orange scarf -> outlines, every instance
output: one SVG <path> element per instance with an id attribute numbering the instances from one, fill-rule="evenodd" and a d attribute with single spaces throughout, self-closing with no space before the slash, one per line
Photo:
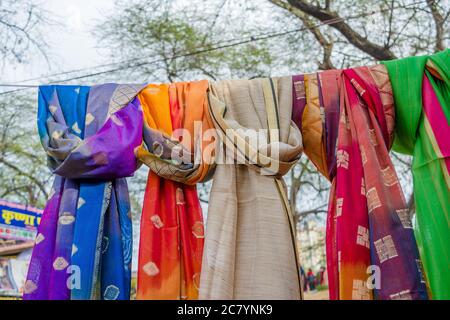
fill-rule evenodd
<path id="1" fill-rule="evenodd" d="M 197 153 L 194 147 L 200 143 L 201 132 L 197 132 L 200 122 L 204 130 L 212 127 L 207 110 L 206 93 L 208 86 L 207 81 L 155 85 L 150 83 L 138 96 L 142 105 L 144 116 L 144 144 L 136 151 L 137 157 L 151 168 L 146 188 L 141 223 L 141 240 L 139 252 L 137 299 L 197 299 L 199 286 L 204 237 L 203 218 L 195 184 L 205 178 L 212 168 L 204 161 L 182 177 L 171 171 L 166 172 L 155 169 L 155 163 L 161 163 L 164 168 L 168 167 L 175 168 L 165 156 L 165 145 L 178 143 L 172 135 L 176 129 L 187 129 L 182 133 L 181 144 L 190 153 Z M 164 139 L 162 145 L 148 145 L 157 141 L 149 138 L 145 139 L 145 131 L 154 133 L 159 132 Z M 201 142 L 202 147 L 208 147 L 209 142 Z"/>

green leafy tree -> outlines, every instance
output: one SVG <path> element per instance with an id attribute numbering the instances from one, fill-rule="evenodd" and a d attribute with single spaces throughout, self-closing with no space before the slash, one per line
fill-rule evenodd
<path id="1" fill-rule="evenodd" d="M 0 101 L 0 108 L 2 115 L 0 118 L 0 198 L 6 198 L 21 203 L 39 207 L 43 207 L 48 196 L 48 191 L 50 187 L 50 172 L 46 167 L 46 155 L 42 150 L 35 125 L 29 125 L 35 123 L 35 105 L 34 100 L 24 96 L 4 96 Z"/>
<path id="2" fill-rule="evenodd" d="M 227 45 L 226 36 L 232 37 L 235 32 L 229 30 L 230 24 L 221 18 L 221 14 L 227 1 L 214 1 L 204 4 L 200 1 L 188 3 L 181 1 L 168 1 L 154 0 L 152 1 L 122 1 L 117 4 L 119 14 L 115 13 L 106 19 L 97 29 L 97 33 L 102 44 L 112 50 L 114 58 L 128 61 L 129 65 L 138 64 L 139 68 L 130 68 L 132 74 L 137 75 L 140 79 L 160 82 L 165 81 L 178 81 L 197 78 L 205 78 L 215 79 L 233 77 L 255 77 L 269 74 L 273 59 L 268 48 L 264 43 L 242 45 L 238 47 L 228 47 L 223 50 L 212 50 L 216 43 Z"/>

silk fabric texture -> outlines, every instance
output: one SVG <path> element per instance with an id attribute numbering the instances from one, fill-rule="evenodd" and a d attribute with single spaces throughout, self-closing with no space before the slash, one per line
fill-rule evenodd
<path id="1" fill-rule="evenodd" d="M 281 78 L 222 81 L 210 84 L 209 99 L 210 114 L 224 147 L 219 149 L 230 162 L 217 164 L 210 196 L 200 287 L 199 299 L 298 299 L 302 298 L 295 238 L 295 227 L 281 177 L 292 167 L 301 155 L 302 141 L 300 132 L 295 124 L 291 121 L 292 105 L 292 81 L 290 76 Z M 263 133 L 262 138 L 252 145 L 245 138 L 245 133 L 258 134 Z"/>
<path id="2" fill-rule="evenodd" d="M 138 100 L 133 98 L 141 87 L 130 85 L 107 84 L 93 87 L 79 86 L 41 86 L 39 90 L 38 129 L 43 147 L 48 156 L 48 165 L 56 177 L 39 228 L 24 289 L 24 299 L 129 299 L 131 280 L 132 230 L 127 185 L 124 178 L 133 174 L 137 166 L 134 151 L 142 142 L 142 111 Z"/>
<path id="3" fill-rule="evenodd" d="M 450 50 L 448 50 L 429 56 L 413 57 L 392 61 L 383 62 L 388 70 L 393 89 L 397 115 L 396 119 L 395 138 L 393 149 L 413 156 L 412 168 L 416 214 L 415 232 L 419 241 L 419 247 L 424 264 L 425 274 L 431 290 L 431 298 L 436 299 L 450 299 L 450 138 Z"/>
<path id="4" fill-rule="evenodd" d="M 198 299 L 198 293 L 203 250 L 204 232 L 202 213 L 195 184 L 209 178 L 213 170 L 214 151 L 213 144 L 214 140 L 203 139 L 203 133 L 212 128 L 206 98 L 208 81 L 196 81 L 170 84 L 148 85 L 138 96 L 142 104 L 144 113 L 144 142 L 137 152 L 137 158 L 150 168 L 145 194 L 141 225 L 141 238 L 139 252 L 137 299 Z"/>
<path id="5" fill-rule="evenodd" d="M 336 70 L 294 77 L 294 119 L 302 130 L 305 152 L 321 173 L 332 182 L 327 223 L 326 244 L 330 299 L 426 299 L 427 295 L 417 248 L 405 199 L 388 152 L 392 143 L 395 116 L 391 86 L 384 65 L 343 70 Z"/>

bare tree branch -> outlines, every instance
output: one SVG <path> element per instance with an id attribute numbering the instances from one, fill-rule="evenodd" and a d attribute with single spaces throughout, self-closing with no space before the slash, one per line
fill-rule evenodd
<path id="1" fill-rule="evenodd" d="M 20 168 L 6 160 L 2 158 L 0 158 L 0 163 L 2 163 L 6 166 L 12 169 L 18 173 L 18 174 L 23 176 L 29 179 L 38 186 L 41 191 L 45 196 L 47 199 L 48 195 L 48 194 L 42 182 L 31 174 L 28 173 L 20 169 Z"/>
<path id="2" fill-rule="evenodd" d="M 320 29 L 316 27 L 314 23 L 304 12 L 288 3 L 284 1 L 280 0 L 268 0 L 273 4 L 286 10 L 290 12 L 300 19 L 306 28 L 310 31 L 321 46 L 323 50 L 323 55 L 322 62 L 319 62 L 318 65 L 319 69 L 324 70 L 331 69 L 335 69 L 335 68 L 331 60 L 331 58 L 333 47 L 333 41 L 327 39 Z"/>
<path id="3" fill-rule="evenodd" d="M 358 33 L 348 24 L 344 21 L 342 21 L 329 25 L 339 31 L 352 45 L 371 56 L 377 60 L 391 60 L 396 58 L 395 54 L 388 48 L 372 42 Z M 325 8 L 321 8 L 306 1 L 302 0 L 288 0 L 289 4 L 299 9 L 305 13 L 323 22 L 334 19 L 335 20 L 343 19 L 337 13 Z"/>
<path id="4" fill-rule="evenodd" d="M 444 24 L 445 20 L 443 16 L 440 12 L 437 5 L 437 1 L 435 0 L 427 0 L 427 4 L 431 11 L 434 20 L 436 31 L 435 50 L 437 51 L 441 51 L 445 49 L 444 42 L 443 44 L 444 32 Z"/>

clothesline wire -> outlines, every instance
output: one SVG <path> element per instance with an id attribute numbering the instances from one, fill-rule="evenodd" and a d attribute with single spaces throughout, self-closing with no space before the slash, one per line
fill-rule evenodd
<path id="1" fill-rule="evenodd" d="M 311 27 L 304 27 L 296 29 L 275 33 L 270 33 L 260 34 L 257 36 L 250 36 L 249 39 L 225 45 L 195 51 L 183 54 L 176 54 L 169 58 L 153 60 L 154 61 L 148 61 L 103 71 L 79 76 L 58 81 L 52 81 L 48 83 L 62 82 L 66 82 L 113 72 L 120 71 L 126 69 L 140 67 L 138 66 L 153 64 L 164 61 L 168 59 L 176 59 L 204 53 L 240 45 L 248 43 L 267 39 L 301 31 L 317 28 L 324 25 L 329 25 L 357 18 L 365 17 L 391 10 L 394 10 L 423 3 L 426 1 L 419 1 L 406 5 L 384 9 L 347 17 L 345 18 L 336 18 L 330 19 Z M 88 69 L 98 68 L 137 60 L 141 60 L 145 58 L 138 58 L 136 59 L 131 59 L 118 62 L 94 66 L 87 68 L 82 68 L 45 76 L 20 81 L 19 83 L 33 80 L 42 79 L 54 76 L 68 74 L 81 71 Z M 0 86 L 11 87 L 21 87 L 30 88 L 37 87 L 40 85 L 0 84 Z M 215 45 L 226 42 L 238 41 L 239 39 L 231 39 L 217 42 L 211 45 Z M 8 93 L 10 92 L 2 92 L 1 94 Z"/>
<path id="2" fill-rule="evenodd" d="M 101 64 L 88 67 L 86 67 L 55 73 L 32 78 L 25 79 L 18 81 L 14 84 L 22 83 L 46 78 L 63 75 L 69 74 L 82 71 L 96 69 L 104 67 L 133 62 L 137 60 L 142 60 L 150 58 L 148 56 L 144 57 L 138 58 L 132 58 L 110 63 L 105 64 Z M 216 42 L 212 44 L 205 44 L 202 46 L 196 48 L 197 50 L 201 48 L 220 45 L 220 44 L 225 43 L 234 42 L 243 38 L 241 37 L 239 38 L 234 38 L 226 40 Z M 278 36 L 278 33 L 274 34 L 274 32 L 268 32 L 264 33 L 261 33 L 256 36 L 257 38 L 264 36 L 271 35 Z M 342 19 L 344 21 L 353 19 L 357 17 L 350 16 Z M 287 31 L 290 32 L 297 32 L 300 30 L 298 29 Z M 255 36 L 246 36 L 246 38 L 254 38 Z M 370 14 L 379 13 L 379 11 L 375 12 L 368 13 Z M 419 4 L 424 2 L 422 1 L 413 4 Z M 396 7 L 389 9 L 398 9 Z M 316 25 L 311 28 L 317 27 Z M 301 30 L 305 29 L 304 26 Z M 367 13 L 363 14 L 367 16 Z M 331 22 L 327 24 L 332 24 Z M 256 41 L 260 39 L 255 39 Z"/>
<path id="3" fill-rule="evenodd" d="M 89 67 L 80 68 L 42 76 L 21 80 L 15 83 L 20 83 L 27 82 L 35 80 L 43 79 L 56 76 L 64 75 L 82 71 L 96 69 L 119 64 L 128 63 L 138 60 L 149 59 L 148 55 L 147 57 L 127 59 L 115 62 L 105 64 L 101 64 Z M 349 16 L 344 18 L 340 18 L 339 21 L 334 22 L 333 19 L 325 21 L 321 23 L 316 26 L 312 26 L 311 29 L 319 27 L 326 24 L 333 24 L 342 21 L 351 20 L 357 18 L 375 14 L 376 13 L 381 13 L 385 11 L 394 10 L 401 8 L 405 8 L 411 6 L 425 3 L 427 1 L 420 1 L 412 3 L 406 5 L 383 9 L 362 14 L 354 16 Z M 235 38 L 216 42 L 212 44 L 208 44 L 204 45 L 200 48 L 219 45 L 223 43 L 226 43 L 240 40 L 242 37 L 240 38 Z M 255 37 L 257 38 L 270 35 L 277 36 L 284 35 L 284 32 L 279 33 L 267 32 L 265 33 L 261 33 Z M 289 33 L 303 31 L 310 28 L 303 27 L 300 29 L 295 29 L 286 32 Z M 249 38 L 254 38 L 254 36 L 246 36 Z M 156 62 L 155 61 L 147 63 L 151 64 Z M 257 41 L 261 39 L 256 39 L 253 41 Z M 239 45 L 239 43 L 235 45 Z"/>
<path id="4" fill-rule="evenodd" d="M 368 12 L 342 18 L 340 17 L 327 20 L 310 27 L 305 27 L 274 33 L 263 33 L 256 36 L 250 36 L 245 40 L 237 41 L 243 38 L 231 39 L 217 42 L 213 44 L 207 44 L 208 48 L 185 53 L 174 54 L 174 55 L 168 58 L 161 58 L 151 61 L 146 61 L 122 66 L 115 68 L 59 80 L 49 81 L 48 84 L 62 83 L 92 77 L 147 65 L 155 64 L 159 62 L 197 55 L 249 43 L 268 39 L 317 28 L 326 25 L 330 25 L 359 18 L 371 16 L 378 13 L 382 13 L 387 11 L 399 9 L 425 3 L 425 1 L 420 1 L 405 5 L 383 9 Z M 83 71 L 88 69 L 99 68 L 124 63 L 128 63 L 132 61 L 145 59 L 143 58 L 138 58 L 136 59 L 131 59 L 118 62 L 100 65 L 87 68 L 82 68 L 40 77 L 20 81 L 19 83 L 33 80 L 44 79 L 55 76 L 63 75 Z M 0 95 L 16 92 L 38 87 L 40 85 L 22 84 L 16 84 L 0 84 L 0 87 L 16 87 L 21 89 L 0 92 Z M 231 42 L 220 46 L 217 44 Z"/>

